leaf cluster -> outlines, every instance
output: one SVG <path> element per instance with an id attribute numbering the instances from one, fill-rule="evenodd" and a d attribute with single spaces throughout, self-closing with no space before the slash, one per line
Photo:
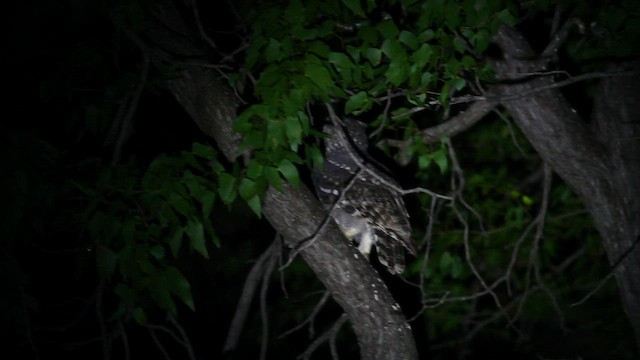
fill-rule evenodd
<path id="1" fill-rule="evenodd" d="M 220 240 L 211 223 L 212 212 L 217 200 L 229 204 L 234 201 L 237 191 L 236 181 L 216 159 L 216 153 L 210 146 L 195 143 L 190 151 L 184 151 L 178 156 L 159 155 L 144 171 L 140 171 L 135 163 L 131 163 L 102 169 L 94 186 L 75 182 L 77 188 L 87 197 L 89 204 L 83 215 L 86 220 L 88 234 L 94 243 L 98 275 L 105 281 L 114 283 L 114 289 L 120 300 L 116 315 L 121 316 L 132 313 L 137 321 L 143 324 L 146 320 L 144 309 L 152 304 L 171 313 L 176 314 L 175 298 L 194 310 L 194 305 L 189 282 L 176 265 L 176 259 L 188 252 L 195 252 L 209 259 L 210 244 L 219 247 Z"/>

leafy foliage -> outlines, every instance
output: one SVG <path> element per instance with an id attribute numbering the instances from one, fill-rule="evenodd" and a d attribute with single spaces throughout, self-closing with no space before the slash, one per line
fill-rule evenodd
<path id="1" fill-rule="evenodd" d="M 405 92 L 406 103 L 429 108 L 431 99 L 446 106 L 452 93 L 465 89 L 469 73 L 489 74 L 488 69 L 477 59 L 488 48 L 489 34 L 505 23 L 512 25 L 518 22 L 513 13 L 518 9 L 514 4 L 497 1 L 464 3 L 433 1 L 424 3 L 407 1 L 400 4 L 368 2 L 364 8 L 356 1 L 335 1 L 304 3 L 291 0 L 282 12 L 279 6 L 266 3 L 246 19 L 252 30 L 245 66 L 247 71 L 257 73 L 254 91 L 257 102 L 246 109 L 236 121 L 236 130 L 243 134 L 243 149 L 252 149 L 252 162 L 277 168 L 289 182 L 296 177 L 289 164 L 303 164 L 296 153 L 299 147 L 304 144 L 306 163 L 311 163 L 310 157 L 318 153 L 315 142 L 304 140 L 316 135 L 307 115 L 307 106 L 312 103 L 340 99 L 344 100 L 344 113 L 365 116 L 378 112 L 385 102 L 384 95 L 396 91 Z M 392 120 L 388 127 L 401 129 L 413 126 L 411 116 L 401 116 L 408 109 L 396 105 L 390 114 L 382 113 L 373 119 L 376 125 Z M 441 169 L 445 169 L 443 151 L 430 152 L 424 147 L 413 148 L 423 167 L 434 159 Z M 402 6 L 406 12 L 417 16 L 400 17 L 395 6 Z M 405 131 L 406 136 L 413 136 L 413 132 Z"/>
<path id="2" fill-rule="evenodd" d="M 172 314 L 176 313 L 175 297 L 195 311 L 189 282 L 175 265 L 175 261 L 185 250 L 194 251 L 205 258 L 209 257 L 210 244 L 220 247 L 220 240 L 211 223 L 212 210 L 218 197 L 229 204 L 235 199 L 237 193 L 246 193 L 246 186 L 237 186 L 235 180 L 216 159 L 216 152 L 210 147 L 195 142 L 190 152 L 184 151 L 179 157 L 158 156 L 144 172 L 139 171 L 134 163 L 103 169 L 98 178 L 94 189 L 77 183 L 78 187 L 90 201 L 84 216 L 88 225 L 87 229 L 95 245 L 98 274 L 106 281 L 115 281 L 115 293 L 120 297 L 119 315 L 132 310 L 137 322 L 145 318 L 143 307 L 151 301 Z"/>

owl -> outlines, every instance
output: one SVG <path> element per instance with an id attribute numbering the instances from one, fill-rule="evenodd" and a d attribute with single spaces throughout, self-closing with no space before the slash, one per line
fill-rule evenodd
<path id="1" fill-rule="evenodd" d="M 316 192 L 319 198 L 345 236 L 358 244 L 358 250 L 368 259 L 374 245 L 379 262 L 392 274 L 402 274 L 405 264 L 405 249 L 416 257 L 416 251 L 411 236 L 411 230 L 408 213 L 401 195 L 397 190 L 396 182 L 377 167 L 367 153 L 367 138 L 364 124 L 352 119 L 345 119 L 343 122 L 346 136 L 341 137 L 338 129 L 333 125 L 325 125 L 323 129 L 327 136 L 324 140 L 324 151 L 325 161 L 322 171 L 314 169 L 312 176 Z M 360 164 L 366 164 L 366 169 L 361 169 Z"/>

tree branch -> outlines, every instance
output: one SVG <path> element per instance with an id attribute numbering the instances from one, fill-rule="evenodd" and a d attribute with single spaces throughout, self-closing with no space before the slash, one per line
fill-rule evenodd
<path id="1" fill-rule="evenodd" d="M 453 136 L 467 129 L 479 121 L 487 114 L 494 109 L 497 104 L 495 101 L 482 101 L 482 100 L 472 104 L 466 110 L 462 111 L 452 118 L 445 122 L 436 126 L 422 130 L 424 143 L 430 143 L 439 142 L 443 136 L 447 136 L 448 137 Z"/>
<path id="2" fill-rule="evenodd" d="M 224 353 L 235 349 L 244 326 L 254 294 L 263 273 L 265 273 L 265 265 L 270 258 L 274 256 L 276 247 L 280 247 L 280 242 L 277 238 L 258 259 L 249 272 L 246 278 L 238 303 L 234 317 L 233 317 L 223 349 Z"/>
<path id="3" fill-rule="evenodd" d="M 640 135 L 640 103 L 636 100 L 640 88 L 639 61 L 609 67 L 608 72 L 623 72 L 631 70 L 632 76 L 603 78 L 596 97 L 593 118 L 595 127 L 591 128 L 579 117 L 570 104 L 554 86 L 552 78 L 536 78 L 529 81 L 491 87 L 490 91 L 503 96 L 527 93 L 533 89 L 548 86 L 549 88 L 531 93 L 528 97 L 501 101 L 529 141 L 543 159 L 582 199 L 603 239 L 609 261 L 612 265 L 625 250 L 630 248 L 640 232 L 640 162 L 638 158 L 640 143 L 636 141 L 626 141 L 623 146 L 621 138 Z M 491 40 L 503 50 L 503 60 L 493 62 L 497 78 L 509 78 L 510 74 L 521 74 L 544 70 L 544 62 L 529 60 L 536 58 L 536 54 L 521 34 L 513 28 L 502 27 Z M 634 329 L 638 346 L 640 346 L 640 287 L 637 280 L 640 276 L 640 250 L 625 258 L 624 265 L 617 268 L 615 272 L 626 312 Z"/>

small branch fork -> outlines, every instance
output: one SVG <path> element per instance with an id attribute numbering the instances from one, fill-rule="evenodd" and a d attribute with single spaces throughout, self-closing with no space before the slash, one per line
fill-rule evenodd
<path id="1" fill-rule="evenodd" d="M 329 329 L 310 344 L 308 348 L 301 355 L 296 358 L 306 360 L 310 359 L 312 354 L 325 342 L 329 342 L 332 360 L 337 360 L 339 359 L 335 342 L 338 333 L 342 326 L 348 319 L 347 315 L 344 312 Z"/>
<path id="2" fill-rule="evenodd" d="M 260 359 L 265 359 L 268 343 L 268 321 L 266 305 L 266 298 L 268 287 L 269 279 L 275 268 L 276 263 L 279 256 L 282 243 L 279 235 L 278 234 L 272 243 L 258 259 L 253 266 L 246 278 L 242 293 L 238 301 L 238 305 L 230 326 L 228 333 L 223 349 L 224 352 L 232 351 L 236 348 L 246 320 L 254 294 L 260 282 L 262 282 L 260 293 L 260 313 L 261 311 L 263 338 Z"/>

